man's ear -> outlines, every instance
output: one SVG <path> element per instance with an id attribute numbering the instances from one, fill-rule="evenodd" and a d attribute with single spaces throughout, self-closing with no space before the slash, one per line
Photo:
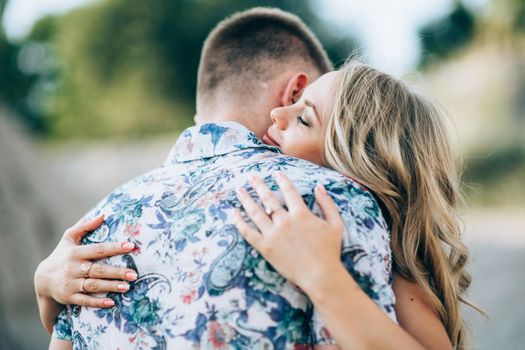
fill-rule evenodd
<path id="1" fill-rule="evenodd" d="M 307 73 L 303 72 L 299 72 L 290 77 L 288 81 L 283 94 L 280 101 L 282 106 L 287 106 L 292 104 L 296 102 L 300 97 L 302 93 L 308 84 L 309 80 Z"/>

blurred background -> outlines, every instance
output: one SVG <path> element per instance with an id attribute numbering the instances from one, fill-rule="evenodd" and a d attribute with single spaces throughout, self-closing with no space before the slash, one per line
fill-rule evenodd
<path id="1" fill-rule="evenodd" d="M 203 39 L 217 22 L 233 12 L 258 5 L 275 6 L 298 14 L 318 35 L 335 63 L 341 63 L 349 53 L 359 54 L 366 62 L 414 84 L 434 97 L 448 111 L 455 150 L 463 165 L 463 180 L 467 203 L 462 209 L 466 240 L 471 250 L 473 282 L 470 299 L 488 313 L 489 319 L 469 310 L 464 310 L 473 334 L 471 349 L 523 349 L 525 342 L 525 303 L 522 296 L 525 285 L 525 88 L 525 0 L 401 0 L 397 1 L 319 0 L 242 1 L 238 0 L 207 1 L 202 0 L 0 0 L 0 212 L 0 349 L 47 349 L 48 337 L 39 325 L 32 281 L 37 264 L 50 253 L 65 229 L 73 224 L 103 196 L 119 184 L 159 165 L 182 130 L 192 124 L 198 60 Z"/>

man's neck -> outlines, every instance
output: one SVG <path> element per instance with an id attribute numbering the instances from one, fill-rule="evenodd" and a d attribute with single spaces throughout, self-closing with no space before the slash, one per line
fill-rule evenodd
<path id="1" fill-rule="evenodd" d="M 222 107 L 217 109 L 211 108 L 207 112 L 205 108 L 201 111 L 197 111 L 197 115 L 195 119 L 196 124 L 215 123 L 230 121 L 236 122 L 244 126 L 249 130 L 256 134 L 260 139 L 266 130 L 261 126 L 263 118 L 269 118 L 269 116 L 262 116 L 248 109 L 242 108 L 226 108 Z"/>

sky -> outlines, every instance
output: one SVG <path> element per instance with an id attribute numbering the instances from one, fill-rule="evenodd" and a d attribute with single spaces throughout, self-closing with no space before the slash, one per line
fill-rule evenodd
<path id="1" fill-rule="evenodd" d="M 317 12 L 323 20 L 329 21 L 342 33 L 347 32 L 351 33 L 361 42 L 360 53 L 374 66 L 395 75 L 399 76 L 413 69 L 419 58 L 420 47 L 416 31 L 423 25 L 448 13 L 453 6 L 455 0 L 319 0 L 312 0 Z M 16 40 L 24 37 L 30 30 L 35 21 L 46 15 L 63 13 L 77 7 L 97 0 L 10 0 L 4 14 L 3 23 L 6 33 L 10 39 Z M 468 7 L 481 8 L 487 4 L 489 0 L 463 0 Z"/>
<path id="2" fill-rule="evenodd" d="M 318 13 L 323 19 L 335 24 L 338 31 L 351 33 L 358 38 L 361 45 L 358 49 L 360 54 L 364 55 L 368 62 L 376 67 L 395 75 L 401 74 L 411 69 L 418 61 L 420 47 L 417 35 L 418 28 L 447 14 L 453 7 L 453 0 L 400 0 L 396 1 L 382 0 L 344 0 L 342 1 L 317 1 Z"/>

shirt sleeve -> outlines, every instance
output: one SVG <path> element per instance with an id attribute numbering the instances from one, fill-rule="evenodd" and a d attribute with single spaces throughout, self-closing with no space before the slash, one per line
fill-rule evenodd
<path id="1" fill-rule="evenodd" d="M 61 340 L 72 341 L 72 321 L 68 314 L 68 309 L 64 308 L 57 316 L 55 320 L 55 325 L 54 325 L 52 337 Z"/>
<path id="2" fill-rule="evenodd" d="M 394 294 L 392 288 L 391 257 L 390 239 L 387 226 L 377 202 L 371 193 L 357 184 L 336 182 L 325 185 L 328 192 L 334 200 L 338 207 L 344 222 L 345 228 L 343 239 L 341 259 L 346 269 L 360 287 L 393 321 L 397 322 L 393 306 L 395 302 Z M 313 344 L 336 344 L 314 305 L 311 326 Z M 313 211 L 320 215 L 321 211 L 317 204 L 313 204 Z"/>

